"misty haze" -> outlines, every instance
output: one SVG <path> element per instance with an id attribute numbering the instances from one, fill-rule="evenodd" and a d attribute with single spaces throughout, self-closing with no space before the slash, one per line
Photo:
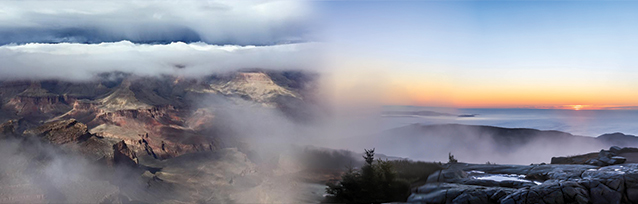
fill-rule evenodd
<path id="1" fill-rule="evenodd" d="M 582 203 L 638 203 L 638 110 L 635 33 L 638 29 L 637 2 L 372 1 L 241 1 L 209 0 L 193 1 L 0 1 L 0 203 L 487 203 Z"/>

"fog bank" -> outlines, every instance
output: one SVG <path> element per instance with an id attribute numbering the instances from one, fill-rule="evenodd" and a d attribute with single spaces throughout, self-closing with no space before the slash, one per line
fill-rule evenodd
<path id="1" fill-rule="evenodd" d="M 0 72 L 0 79 L 52 79 L 75 80 L 87 80 L 99 73 L 117 71 L 146 76 L 170 75 L 192 77 L 199 77 L 209 74 L 249 68 L 258 68 L 282 70 L 289 69 L 319 69 L 320 64 L 320 57 L 316 54 L 319 50 L 319 44 L 310 43 L 264 46 L 241 46 L 233 45 L 221 46 L 202 43 L 172 43 L 164 45 L 134 44 L 128 41 L 110 43 L 90 44 L 69 43 L 51 44 L 36 43 L 21 45 L 8 45 L 0 46 L 0 59 L 3 63 Z"/>

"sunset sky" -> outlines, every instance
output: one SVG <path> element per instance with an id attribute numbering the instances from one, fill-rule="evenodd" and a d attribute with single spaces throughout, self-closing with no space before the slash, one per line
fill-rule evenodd
<path id="1" fill-rule="evenodd" d="M 332 54 L 339 69 L 364 71 L 372 72 L 378 82 L 383 84 L 379 98 L 386 104 L 402 105 L 447 106 L 467 108 L 482 107 L 506 108 L 519 107 L 586 109 L 614 108 L 638 105 L 638 22 L 638 2 L 585 2 L 523 1 L 519 2 L 489 1 L 456 1 L 452 2 L 430 1 L 322 1 L 315 2 L 323 21 L 324 40 L 332 46 Z M 342 71 L 347 74 L 357 71 Z M 370 73 L 358 73 L 364 76 Z M 343 82 L 345 88 L 349 82 Z"/>
<path id="2" fill-rule="evenodd" d="M 6 1 L 0 3 L 0 60 L 5 68 L 0 70 L 0 78 L 62 78 L 83 79 L 98 71 L 124 71 L 139 74 L 173 74 L 196 76 L 209 72 L 258 67 L 270 69 L 302 69 L 320 72 L 334 79 L 330 84 L 337 93 L 358 102 L 365 101 L 389 105 L 408 105 L 471 108 L 541 108 L 606 109 L 638 107 L 638 2 L 620 1 L 258 1 L 219 2 L 215 1 L 172 1 L 159 4 L 144 1 L 126 2 L 91 1 L 78 3 Z M 187 64 L 189 69 L 175 70 L 173 64 Z"/>

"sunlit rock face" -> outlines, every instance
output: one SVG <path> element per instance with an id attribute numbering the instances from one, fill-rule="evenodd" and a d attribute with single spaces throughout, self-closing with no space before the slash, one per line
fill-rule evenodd
<path id="1" fill-rule="evenodd" d="M 89 134 L 87 126 L 84 124 L 80 123 L 74 119 L 67 120 L 63 120 L 51 122 L 42 125 L 36 128 L 24 131 L 24 134 L 29 135 L 34 135 L 40 137 L 49 142 L 53 144 L 64 144 L 74 142 L 79 142 L 88 139 L 91 135 Z"/>
<path id="2" fill-rule="evenodd" d="M 295 203 L 298 198 L 289 194 L 296 190 L 294 177 L 283 173 L 274 176 L 273 172 L 297 173 L 279 167 L 280 160 L 251 151 L 237 129 L 226 126 L 228 114 L 220 116 L 219 111 L 229 107 L 259 107 L 293 119 L 298 112 L 306 112 L 313 105 L 310 90 L 316 76 L 300 72 L 253 70 L 192 78 L 173 76 L 149 77 L 118 73 L 99 74 L 91 81 L 42 80 L 38 81 L 0 81 L 0 145 L 6 146 L 2 155 L 10 155 L 0 169 L 0 202 L 22 203 L 65 202 L 75 203 L 178 202 L 193 203 L 248 202 L 252 203 L 273 202 Z M 291 100 L 279 100 L 283 97 L 296 100 L 294 108 L 287 104 Z M 72 182 L 79 182 L 75 187 L 68 187 Z"/>
<path id="3" fill-rule="evenodd" d="M 233 80 L 223 85 L 212 85 L 211 89 L 225 95 L 236 95 L 243 98 L 256 101 L 262 103 L 268 103 L 273 101 L 275 97 L 282 96 L 298 97 L 293 92 L 275 84 L 269 76 L 264 73 L 258 72 L 252 72 L 250 73 L 237 73 Z"/>
<path id="4" fill-rule="evenodd" d="M 50 93 L 46 90 L 40 87 L 40 83 L 30 83 L 29 87 L 25 90 L 11 98 L 9 100 L 5 106 L 9 107 L 14 110 L 17 115 L 25 116 L 32 115 L 50 115 L 58 113 L 69 109 L 68 101 L 76 100 L 72 97 L 66 96 L 62 96 Z"/>
<path id="5" fill-rule="evenodd" d="M 90 133 L 101 137 L 124 141 L 132 150 L 159 159 L 165 159 L 192 152 L 210 151 L 236 143 L 231 136 L 223 135 L 214 122 L 215 110 L 209 109 L 209 97 L 222 98 L 231 103 L 252 103 L 268 108 L 273 108 L 288 112 L 301 112 L 305 107 L 297 107 L 300 111 L 290 110 L 290 106 L 285 105 L 292 100 L 277 101 L 282 97 L 288 97 L 304 104 L 304 100 L 308 94 L 302 85 L 312 83 L 305 80 L 313 77 L 303 77 L 303 72 L 288 72 L 280 73 L 273 71 L 251 70 L 252 71 L 229 73 L 205 77 L 198 79 L 190 79 L 176 76 L 144 77 L 117 72 L 100 74 L 93 81 L 84 81 L 70 82 L 58 80 L 30 81 L 6 81 L 0 83 L 0 95 L 3 117 L 31 119 L 35 123 L 46 121 L 75 120 L 84 124 Z M 271 76 L 276 76 L 280 82 L 276 83 Z M 53 142 L 64 143 L 65 139 Z"/>

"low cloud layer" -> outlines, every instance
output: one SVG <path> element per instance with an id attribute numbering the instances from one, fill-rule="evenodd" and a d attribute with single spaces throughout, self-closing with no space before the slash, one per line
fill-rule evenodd
<path id="1" fill-rule="evenodd" d="M 129 72 L 134 74 L 155 76 L 165 74 L 193 77 L 219 72 L 247 68 L 284 69 L 311 69 L 319 64 L 317 54 L 318 44 L 310 43 L 264 46 L 220 46 L 201 43 L 174 43 L 162 45 L 135 44 L 128 41 L 123 41 L 112 43 L 88 44 L 71 43 L 10 45 L 0 46 L 0 80 L 15 79 L 53 79 L 84 80 L 89 79 L 97 73 L 115 71 Z"/>
<path id="2" fill-rule="evenodd" d="M 309 22 L 311 12 L 307 3 L 300 1 L 226 1 L 213 0 L 209 1 L 53 1 L 0 1 L 0 45 L 15 43 L 19 44 L 30 43 L 57 43 L 61 42 L 86 43 L 115 42 L 125 40 L 137 43 L 147 43 L 164 44 L 172 42 L 201 42 L 224 45 L 230 44 L 239 45 L 265 45 L 284 44 L 310 41 L 312 27 Z"/>
<path id="3" fill-rule="evenodd" d="M 281 69 L 315 69 L 308 65 L 317 65 L 316 44 L 312 43 L 312 12 L 307 1 L 243 1 L 209 0 L 204 1 L 0 1 L 0 76 L 0 80 L 15 79 L 52 79 L 85 80 L 101 72 L 121 71 L 141 75 L 157 75 L 166 74 L 182 76 L 200 76 L 217 72 L 248 68 Z"/>

